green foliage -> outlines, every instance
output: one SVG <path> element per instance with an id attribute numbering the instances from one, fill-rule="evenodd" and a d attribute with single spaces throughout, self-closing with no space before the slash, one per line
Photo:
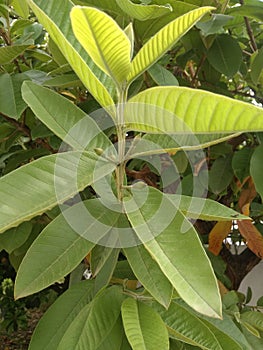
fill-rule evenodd
<path id="1" fill-rule="evenodd" d="M 7 331 L 16 331 L 20 328 L 25 329 L 27 325 L 26 305 L 24 300 L 21 300 L 14 302 L 13 296 L 14 286 L 12 279 L 7 278 L 2 281 L 0 291 L 0 303 L 1 301 L 0 314 L 1 317 L 0 322 L 0 330 L 2 331 L 6 330 Z"/>
<path id="2" fill-rule="evenodd" d="M 228 292 L 225 287 L 238 289 L 239 270 L 231 280 L 226 267 L 230 253 L 224 241 L 228 236 L 237 251 L 239 241 L 259 257 L 263 257 L 262 216 L 262 111 L 262 32 L 256 12 L 261 5 L 253 2 L 237 7 L 231 3 L 164 0 L 144 1 L 118 0 L 47 1 L 43 0 L 14 1 L 0 3 L 0 188 L 0 249 L 6 251 L 17 272 L 14 290 L 16 299 L 32 295 L 70 276 L 69 288 L 48 310 L 39 323 L 32 337 L 29 349 L 153 350 L 170 349 L 256 350 L 262 339 L 261 298 L 253 308 L 247 305 L 252 296 L 251 289 L 246 298 L 233 290 Z M 231 227 L 230 232 L 221 232 L 220 227 Z M 8 287 L 2 286 L 3 295 L 7 295 Z M 243 14 L 254 20 L 242 19 Z M 89 280 L 80 282 L 84 275 Z"/>

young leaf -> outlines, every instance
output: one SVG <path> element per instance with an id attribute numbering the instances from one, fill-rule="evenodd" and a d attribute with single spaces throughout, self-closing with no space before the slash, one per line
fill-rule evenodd
<path id="1" fill-rule="evenodd" d="M 29 8 L 26 0 L 12 0 L 12 5 L 19 16 L 24 17 L 22 18 L 27 18 L 29 15 Z"/>
<path id="2" fill-rule="evenodd" d="M 131 44 L 128 38 L 124 32 L 112 18 L 96 8 L 75 6 L 71 12 L 71 20 L 74 33 L 76 37 L 99 68 L 114 79 L 118 85 L 120 85 L 125 82 L 130 69 Z"/>
<path id="3" fill-rule="evenodd" d="M 203 15 L 210 11 L 214 9 L 213 7 L 201 7 L 186 14 L 176 19 L 168 24 L 164 27 L 156 34 L 142 47 L 133 60 L 131 64 L 131 71 L 128 77 L 128 82 L 131 83 L 137 76 L 141 74 L 162 57 L 164 53 L 168 51 L 175 43 L 201 19 Z"/>
<path id="4" fill-rule="evenodd" d="M 98 148 L 104 149 L 111 146 L 111 142 L 99 128 L 93 119 L 67 99 L 63 97 L 56 92 L 38 85 L 31 82 L 25 82 L 22 87 L 22 94 L 23 98 L 38 118 L 57 136 L 76 150 L 90 149 L 91 150 Z M 47 104 L 46 101 L 50 101 Z M 112 146 L 112 152 L 114 149 Z"/>
<path id="5" fill-rule="evenodd" d="M 86 305 L 74 320 L 65 333 L 56 350 L 73 349 L 97 349 L 105 340 L 111 332 L 115 325 L 120 315 L 121 304 L 126 297 L 121 292 L 121 288 L 114 286 L 105 290 L 97 295 L 90 304 Z"/>
<path id="6" fill-rule="evenodd" d="M 73 8 L 73 4 L 68 0 L 58 0 L 54 1 L 38 0 L 28 0 L 28 3 L 32 10 L 38 18 L 39 22 L 46 28 L 56 45 L 57 45 L 80 79 L 97 101 L 103 106 L 109 106 L 114 104 L 112 97 L 115 93 L 115 88 L 112 83 L 111 79 L 100 70 L 86 53 L 74 36 L 69 19 L 71 9 Z"/>
<path id="7" fill-rule="evenodd" d="M 167 308 L 169 305 L 171 300 L 173 289 L 172 285 L 160 269 L 160 268 L 156 262 L 151 256 L 147 250 L 141 245 L 132 247 L 123 249 L 129 263 L 134 273 L 138 279 L 147 290 L 160 304 Z"/>
<path id="8" fill-rule="evenodd" d="M 164 133 L 168 133 L 172 134 L 179 133 L 223 133 L 249 131 L 259 131 L 263 130 L 262 117 L 263 119 L 263 109 L 242 101 L 236 100 L 209 92 L 185 87 L 155 87 L 146 90 L 131 98 L 125 107 L 125 121 L 127 128 L 143 132 Z"/>
<path id="9" fill-rule="evenodd" d="M 170 281 L 179 294 L 191 307 L 200 312 L 213 317 L 221 317 L 221 302 L 216 279 L 208 258 L 205 252 L 194 228 L 187 220 L 178 208 L 162 193 L 150 187 L 146 187 L 146 191 L 141 189 L 132 189 L 133 196 L 123 203 L 129 220 L 134 230 L 162 271 Z M 185 264 L 186 256 L 191 258 L 191 264 Z M 161 216 L 164 220 L 159 220 Z"/>
<path id="10" fill-rule="evenodd" d="M 169 349 L 169 342 L 168 333 L 166 328 L 161 318 L 153 309 L 146 305 L 142 303 L 131 298 L 127 298 L 123 303 L 121 309 L 122 316 L 125 332 L 130 344 L 131 344 L 133 350 L 145 350 L 160 349 L 164 350 Z"/>
<path id="11" fill-rule="evenodd" d="M 58 202 L 62 202 L 70 198 L 75 194 L 82 190 L 95 181 L 93 171 L 96 168 L 96 180 L 113 171 L 115 167 L 114 164 L 102 159 L 92 152 L 78 151 L 51 155 L 43 157 L 33 162 L 27 164 L 4 176 L 0 180 L 1 193 L 0 204 L 1 208 L 0 215 L 0 233 L 6 230 L 45 212 L 55 206 Z"/>
<path id="12" fill-rule="evenodd" d="M 94 281 L 90 280 L 84 281 L 74 285 L 59 297 L 48 309 L 40 320 L 32 336 L 29 347 L 29 350 L 57 350 L 58 345 L 68 328 L 83 308 L 92 301 L 94 293 Z"/>
<path id="13" fill-rule="evenodd" d="M 160 17 L 169 13 L 172 11 L 172 7 L 167 3 L 166 5 L 146 5 L 133 3 L 132 1 L 128 0 L 116 0 L 116 1 L 120 8 L 132 18 L 142 21 L 150 19 L 152 19 Z"/>

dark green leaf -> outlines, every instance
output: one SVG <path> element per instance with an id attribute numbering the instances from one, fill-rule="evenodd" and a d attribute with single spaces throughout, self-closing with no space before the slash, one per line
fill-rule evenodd
<path id="1" fill-rule="evenodd" d="M 196 27 L 202 31 L 205 36 L 212 35 L 210 34 L 222 33 L 223 29 L 223 28 L 233 17 L 227 15 L 221 14 L 213 14 L 211 20 L 204 22 L 198 22 L 196 25 Z"/>
<path id="2" fill-rule="evenodd" d="M 262 81 L 261 80 L 263 67 L 263 48 L 262 48 L 252 56 L 253 58 L 253 60 L 251 66 L 251 70 L 250 74 L 253 82 L 255 84 L 257 84 Z"/>
<path id="3" fill-rule="evenodd" d="M 164 67 L 163 66 L 159 64 L 156 64 L 148 68 L 148 72 L 152 78 L 157 84 L 158 85 L 163 86 L 167 86 L 171 85 L 173 86 L 177 86 L 179 85 L 178 81 L 174 75 Z"/>
<path id="4" fill-rule="evenodd" d="M 15 228 L 13 228 L 0 235 L 0 251 L 4 249 L 4 250 L 10 254 L 10 253 L 24 244 L 30 234 L 30 233 L 32 229 L 32 224 L 29 222 L 25 222 Z"/>
<path id="5" fill-rule="evenodd" d="M 263 169 L 263 144 L 262 144 L 256 148 L 251 158 L 250 171 L 252 177 L 254 181 L 257 192 L 259 193 L 262 199 L 263 199 L 263 183 L 262 179 Z"/>
<path id="6" fill-rule="evenodd" d="M 213 44 L 209 50 L 207 56 L 208 60 L 212 66 L 220 72 L 228 77 L 232 77 L 239 70 L 242 60 L 242 52 L 240 47 L 237 41 L 231 35 L 222 34 L 216 38 Z"/>
<path id="7" fill-rule="evenodd" d="M 241 183 L 242 183 L 245 178 L 250 175 L 250 160 L 253 153 L 253 149 L 245 147 L 239 151 L 236 151 L 233 156 L 232 161 L 232 165 L 235 176 L 239 179 Z"/>
<path id="8" fill-rule="evenodd" d="M 213 164 L 209 173 L 209 185 L 210 189 L 213 193 L 218 194 L 224 191 L 228 186 L 231 182 L 233 177 L 233 172 L 231 163 L 232 159 L 231 155 L 226 157 L 220 157 L 215 160 Z"/>

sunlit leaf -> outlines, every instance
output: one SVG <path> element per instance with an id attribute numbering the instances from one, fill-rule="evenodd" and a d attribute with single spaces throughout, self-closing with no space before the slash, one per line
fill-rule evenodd
<path id="1" fill-rule="evenodd" d="M 201 7 L 186 14 L 176 19 L 168 24 L 164 27 L 156 34 L 142 47 L 133 60 L 131 66 L 131 71 L 128 77 L 128 81 L 131 82 L 139 75 L 143 73 L 146 70 L 152 65 L 179 40 L 182 36 L 194 26 L 197 21 L 201 19 L 203 15 L 210 11 L 214 9 L 213 7 Z"/>
<path id="2" fill-rule="evenodd" d="M 121 84 L 125 81 L 130 70 L 130 60 L 131 44 L 128 38 L 124 32 L 111 17 L 107 15 L 103 12 L 95 8 L 87 7 L 81 7 L 77 6 L 72 9 L 71 14 L 72 27 L 75 35 L 79 41 L 93 60 L 103 71 L 114 79 L 117 83 Z"/>
<path id="3" fill-rule="evenodd" d="M 37 17 L 39 21 L 46 29 L 55 43 L 59 48 L 64 56 L 70 64 L 85 86 L 99 103 L 103 106 L 109 106 L 113 104 L 113 99 L 112 97 L 115 93 L 115 89 L 110 78 L 100 70 L 86 53 L 75 37 L 72 30 L 70 20 L 70 12 L 74 5 L 68 0 L 56 0 L 55 2 L 43 0 L 28 0 L 29 5 Z"/>
<path id="4" fill-rule="evenodd" d="M 205 91 L 183 87 L 155 87 L 146 90 L 131 98 L 126 106 L 125 115 L 125 121 L 128 129 L 133 129 L 144 132 L 165 133 L 175 134 L 176 133 L 223 133 L 247 131 L 258 131 L 263 130 L 262 117 L 263 119 L 263 112 L 262 108 L 240 101 Z"/>
<path id="5" fill-rule="evenodd" d="M 0 180 L 1 193 L 0 204 L 0 233 L 4 231 L 36 216 L 41 214 L 55 206 L 58 202 L 62 202 L 70 198 L 90 184 L 95 181 L 93 171 L 96 167 L 96 180 L 113 171 L 115 167 L 114 164 L 100 158 L 96 154 L 89 152 L 79 152 L 75 151 L 47 156 L 25 165 L 14 171 L 4 176 Z"/>

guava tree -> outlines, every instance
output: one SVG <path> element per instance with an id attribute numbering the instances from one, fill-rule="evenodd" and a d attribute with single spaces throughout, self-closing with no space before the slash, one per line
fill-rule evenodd
<path id="1" fill-rule="evenodd" d="M 246 273 L 261 260 L 263 252 L 261 220 L 263 209 L 261 199 L 263 192 L 261 177 L 263 114 L 261 106 L 262 67 L 260 2 L 248 2 L 239 6 L 234 2 L 164 1 L 160 0 L 135 2 L 128 0 L 103 1 L 30 0 L 1 2 L 0 100 L 2 169 L 0 206 L 0 246 L 8 252 L 12 263 L 17 270 L 15 298 L 25 297 L 62 281 L 69 275 L 69 288 L 48 310 L 39 323 L 33 335 L 29 349 L 208 349 L 259 349 L 262 344 L 263 318 L 259 311 L 262 301 L 252 307 L 247 306 L 250 292 L 246 297 L 235 292 Z M 245 249 L 241 255 L 233 254 L 228 247 L 229 241 L 237 252 L 241 241 Z M 243 276 L 239 275 L 238 261 L 242 262 Z"/>

